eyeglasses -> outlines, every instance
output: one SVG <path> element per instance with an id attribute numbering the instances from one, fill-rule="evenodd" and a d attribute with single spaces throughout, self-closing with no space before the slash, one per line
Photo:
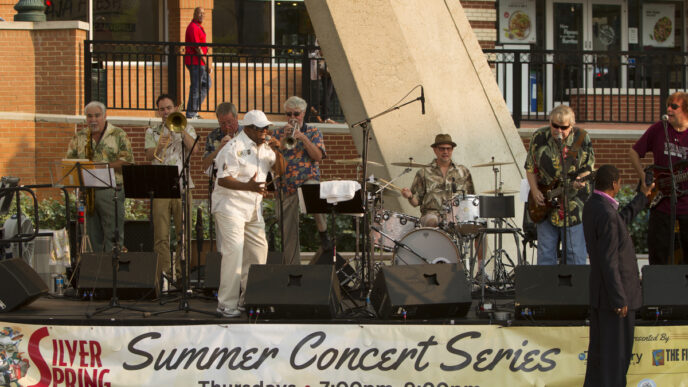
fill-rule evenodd
<path id="1" fill-rule="evenodd" d="M 674 110 L 678 110 L 680 107 L 680 105 L 673 103 L 669 104 L 668 103 L 667 107 L 671 107 L 673 111 Z"/>
<path id="2" fill-rule="evenodd" d="M 437 147 L 438 150 L 442 152 L 443 151 L 449 151 L 453 150 L 453 147 Z"/>
<path id="3" fill-rule="evenodd" d="M 556 129 L 563 130 L 565 130 L 569 129 L 571 125 L 570 124 L 566 125 L 560 125 L 553 123 L 551 123 L 551 126 Z"/>
<path id="4" fill-rule="evenodd" d="M 301 115 L 301 112 L 299 111 L 297 112 L 286 112 L 285 114 L 289 117 L 297 117 Z"/>

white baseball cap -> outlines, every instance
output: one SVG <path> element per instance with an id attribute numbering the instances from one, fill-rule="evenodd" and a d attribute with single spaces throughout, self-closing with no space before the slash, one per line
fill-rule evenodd
<path id="1" fill-rule="evenodd" d="M 262 128 L 273 124 L 267 118 L 263 112 L 259 110 L 251 110 L 245 114 L 243 119 L 238 122 L 243 126 L 252 125 Z"/>

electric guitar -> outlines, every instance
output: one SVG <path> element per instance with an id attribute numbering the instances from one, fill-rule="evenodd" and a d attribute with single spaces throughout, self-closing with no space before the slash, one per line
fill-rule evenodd
<path id="1" fill-rule="evenodd" d="M 655 187 L 651 191 L 648 197 L 648 207 L 651 208 L 655 207 L 663 199 L 671 196 L 672 190 L 671 175 L 668 167 L 664 167 L 655 165 L 648 167 L 647 173 L 651 173 L 654 178 Z M 684 182 L 688 181 L 688 160 L 684 160 L 674 164 L 674 178 L 677 185 Z"/>
<path id="2" fill-rule="evenodd" d="M 529 192 L 528 199 L 528 212 L 531 219 L 534 223 L 538 223 L 546 217 L 550 210 L 558 206 L 558 199 L 563 194 L 564 186 L 559 178 L 555 179 L 547 185 L 542 184 L 538 184 L 538 188 L 542 193 L 544 197 L 544 205 L 538 205 L 536 200 L 533 195 L 532 191 Z M 591 173 L 575 181 L 584 182 L 593 178 L 595 173 Z"/>

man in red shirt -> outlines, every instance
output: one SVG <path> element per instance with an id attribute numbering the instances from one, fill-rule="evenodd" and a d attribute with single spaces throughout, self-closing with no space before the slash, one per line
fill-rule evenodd
<path id="1" fill-rule="evenodd" d="M 211 72 L 211 56 L 206 56 L 208 52 L 208 47 L 204 46 L 185 46 L 185 52 L 184 61 L 190 75 L 190 86 L 188 99 L 186 109 L 186 118 L 200 118 L 197 113 L 206 97 L 211 83 L 209 76 Z M 198 6 L 194 11 L 194 15 L 193 19 L 186 29 L 185 38 L 185 42 L 190 43 L 206 43 L 206 34 L 201 24 L 205 14 L 204 8 Z"/>

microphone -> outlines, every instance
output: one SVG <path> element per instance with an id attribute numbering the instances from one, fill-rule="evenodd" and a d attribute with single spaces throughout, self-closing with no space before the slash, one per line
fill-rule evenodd
<path id="1" fill-rule="evenodd" d="M 669 115 L 665 114 L 661 116 L 661 120 L 665 122 L 668 121 L 668 116 Z"/>
<path id="2" fill-rule="evenodd" d="M 422 115 L 425 115 L 425 104 L 424 89 L 422 85 L 421 86 L 421 94 L 420 99 L 422 107 Z"/>

